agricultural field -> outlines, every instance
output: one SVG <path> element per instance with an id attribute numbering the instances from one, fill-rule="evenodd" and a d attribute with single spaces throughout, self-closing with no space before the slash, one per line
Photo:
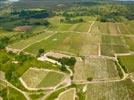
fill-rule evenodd
<path id="1" fill-rule="evenodd" d="M 131 82 L 133 81 L 127 80 L 123 81 L 116 82 L 106 83 L 100 83 L 88 84 L 87 91 L 86 96 L 87 94 L 87 96 L 86 100 L 133 100 L 134 96 L 134 87 L 133 89 L 134 84 Z"/>
<path id="2" fill-rule="evenodd" d="M 94 80 L 92 81 L 107 80 L 115 80 L 120 79 L 120 77 L 117 70 L 117 65 L 116 67 L 115 61 L 109 59 L 99 58 L 88 58 L 90 57 L 86 58 L 85 59 L 84 61 L 80 61 L 76 63 L 75 67 L 74 80 L 74 81 L 79 82 L 84 81 L 88 81 L 88 78 L 92 78 Z"/>
<path id="3" fill-rule="evenodd" d="M 0 18 L 0 100 L 134 100 L 134 19 L 133 15 L 134 1 L 122 0 L 123 1 L 111 0 L 113 1 L 99 0 L 97 1 L 91 0 L 69 0 L 18 0 L 2 0 L 0 3 Z"/>
<path id="4" fill-rule="evenodd" d="M 21 50 L 29 46 L 29 45 L 33 45 L 32 44 L 44 39 L 53 34 L 48 32 L 44 32 L 38 35 L 39 36 L 34 36 L 30 38 L 23 40 L 20 41 L 15 43 L 8 46 L 10 48 L 18 49 Z"/>
<path id="5" fill-rule="evenodd" d="M 133 73 L 134 71 L 134 55 L 125 55 L 127 56 L 123 55 L 125 56 L 118 56 L 119 61 L 122 66 L 126 69 L 126 72 L 131 73 Z"/>
<path id="6" fill-rule="evenodd" d="M 6 100 L 8 99 L 11 100 L 13 97 L 15 100 L 19 99 L 22 100 L 27 100 L 25 96 L 21 93 L 19 93 L 21 92 L 12 87 L 7 85 L 7 83 L 1 80 L 0 81 L 0 97 Z M 5 97 L 5 95 L 6 95 L 6 96 Z M 20 98 L 21 98 L 22 99 L 20 99 Z"/>
<path id="7" fill-rule="evenodd" d="M 64 80 L 65 78 L 65 74 L 58 72 L 49 70 L 39 69 L 31 68 L 29 69 L 22 75 L 20 79 L 22 83 L 26 88 L 31 89 L 36 89 L 34 90 L 38 89 L 41 89 L 50 88 L 50 89 L 54 87 Z M 51 78 L 56 77 L 53 79 Z"/>
<path id="8" fill-rule="evenodd" d="M 55 51 L 53 50 L 58 51 L 58 50 L 60 51 L 71 52 L 75 54 L 78 54 L 80 51 L 82 44 L 83 38 L 84 38 L 83 34 L 72 32 L 59 32 L 55 34 L 51 37 L 47 39 L 40 42 L 34 44 L 30 46 L 23 51 L 28 52 L 35 54 L 37 54 L 37 53 L 40 48 L 44 48 L 46 51 L 46 52 L 51 50 Z"/>
<path id="9" fill-rule="evenodd" d="M 116 36 L 102 35 L 101 40 L 102 38 L 101 50 L 101 54 L 107 56 L 114 56 L 114 54 L 116 54 L 120 53 L 118 54 L 123 53 L 129 53 L 130 52 L 130 48 L 129 50 L 128 45 L 126 45 L 126 42 L 124 38 L 120 36 Z"/>
<path id="10" fill-rule="evenodd" d="M 73 88 L 71 89 L 69 89 L 65 91 L 58 95 L 60 96 L 56 99 L 59 100 L 75 100 L 75 97 L 76 93 L 75 95 L 76 90 Z"/>

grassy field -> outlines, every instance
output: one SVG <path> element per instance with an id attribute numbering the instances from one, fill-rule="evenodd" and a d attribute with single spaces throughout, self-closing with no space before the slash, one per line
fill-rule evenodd
<path id="1" fill-rule="evenodd" d="M 86 58 L 84 64 L 82 61 L 76 64 L 75 69 L 74 77 L 74 81 L 87 81 L 88 78 L 93 78 L 93 80 L 111 80 L 120 79 L 119 74 L 118 76 L 118 72 L 114 61 L 108 59 L 100 58 Z"/>
<path id="2" fill-rule="evenodd" d="M 126 81 L 117 82 L 107 83 L 102 83 L 90 84 L 88 85 L 87 94 L 87 99 L 85 100 L 133 100 L 134 92 L 134 85 L 130 80 L 126 80 Z"/>
<path id="3" fill-rule="evenodd" d="M 31 68 L 25 72 L 22 76 L 21 79 L 26 83 L 27 87 L 32 88 L 40 88 L 53 87 L 57 85 L 59 83 L 64 79 L 64 74 L 58 73 L 59 72 L 50 71 L 42 69 L 35 69 Z"/>
<path id="4" fill-rule="evenodd" d="M 75 100 L 75 89 L 73 88 L 70 89 L 63 92 L 59 95 L 58 100 Z"/>
<path id="5" fill-rule="evenodd" d="M 127 70 L 127 72 L 131 72 L 129 73 L 134 72 L 134 55 L 129 55 L 127 56 L 118 56 L 119 61 L 121 65 L 125 67 Z"/>

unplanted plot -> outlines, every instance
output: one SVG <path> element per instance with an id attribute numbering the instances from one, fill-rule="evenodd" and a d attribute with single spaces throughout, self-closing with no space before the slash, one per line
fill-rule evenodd
<path id="1" fill-rule="evenodd" d="M 126 81 L 128 82 L 121 81 L 119 82 L 103 83 L 101 83 L 89 84 L 87 90 L 87 96 L 86 100 L 133 100 L 133 96 L 132 98 L 131 95 L 134 95 L 134 86 L 132 82 Z M 130 94 L 130 90 L 132 93 L 133 94 Z M 129 86 L 130 84 L 131 88 Z"/>

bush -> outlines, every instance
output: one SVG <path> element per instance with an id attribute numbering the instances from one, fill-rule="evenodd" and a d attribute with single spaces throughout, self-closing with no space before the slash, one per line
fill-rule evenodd
<path id="1" fill-rule="evenodd" d="M 94 79 L 92 77 L 88 77 L 87 79 L 88 81 L 92 81 Z"/>
<path id="2" fill-rule="evenodd" d="M 43 49 L 39 49 L 38 52 L 37 57 L 39 57 L 46 51 Z"/>

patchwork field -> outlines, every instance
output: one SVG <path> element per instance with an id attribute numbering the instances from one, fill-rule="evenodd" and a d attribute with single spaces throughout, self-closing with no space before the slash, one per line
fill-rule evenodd
<path id="1" fill-rule="evenodd" d="M 49 70 L 39 69 L 30 68 L 30 69 L 25 72 L 20 79 L 22 83 L 26 85 L 25 87 L 31 89 L 39 89 L 37 88 L 41 89 L 46 88 L 50 88 L 54 87 L 64 80 L 65 78 L 65 74 L 58 72 Z"/>
<path id="2" fill-rule="evenodd" d="M 118 23 L 106 22 L 105 23 L 96 21 L 93 25 L 95 18 L 91 18 L 86 16 L 81 17 L 85 19 L 85 22 L 79 23 L 61 23 L 59 19 L 64 18 L 60 16 L 56 16 L 54 17 L 48 19 L 49 21 L 52 25 L 47 29 L 46 30 L 43 26 L 35 27 L 35 29 L 32 29 L 32 32 L 39 33 L 37 32 L 45 30 L 47 31 L 40 34 L 15 43 L 8 46 L 9 47 L 14 49 L 18 49 L 23 50 L 31 54 L 37 55 L 39 49 L 43 48 L 46 52 L 51 51 L 59 51 L 72 53 L 76 55 L 84 56 L 97 55 L 101 55 L 113 57 L 116 54 L 125 53 L 129 53 L 134 51 L 134 42 L 133 27 L 132 27 L 134 22 L 130 21 L 122 23 Z"/>
<path id="3" fill-rule="evenodd" d="M 134 85 L 130 80 L 126 80 L 126 81 L 115 82 L 109 83 L 103 83 L 89 84 L 87 88 L 87 96 L 86 100 L 133 100 L 134 98 Z"/>
<path id="4" fill-rule="evenodd" d="M 120 79 L 119 74 L 118 76 L 117 66 L 116 66 L 114 61 L 109 59 L 101 58 L 85 58 L 85 61 L 80 61 L 79 59 L 79 63 L 78 61 L 75 66 L 74 81 L 79 81 L 77 82 L 83 81 L 87 81 L 88 78 L 93 78 L 93 81 L 102 80 L 113 80 Z"/>

